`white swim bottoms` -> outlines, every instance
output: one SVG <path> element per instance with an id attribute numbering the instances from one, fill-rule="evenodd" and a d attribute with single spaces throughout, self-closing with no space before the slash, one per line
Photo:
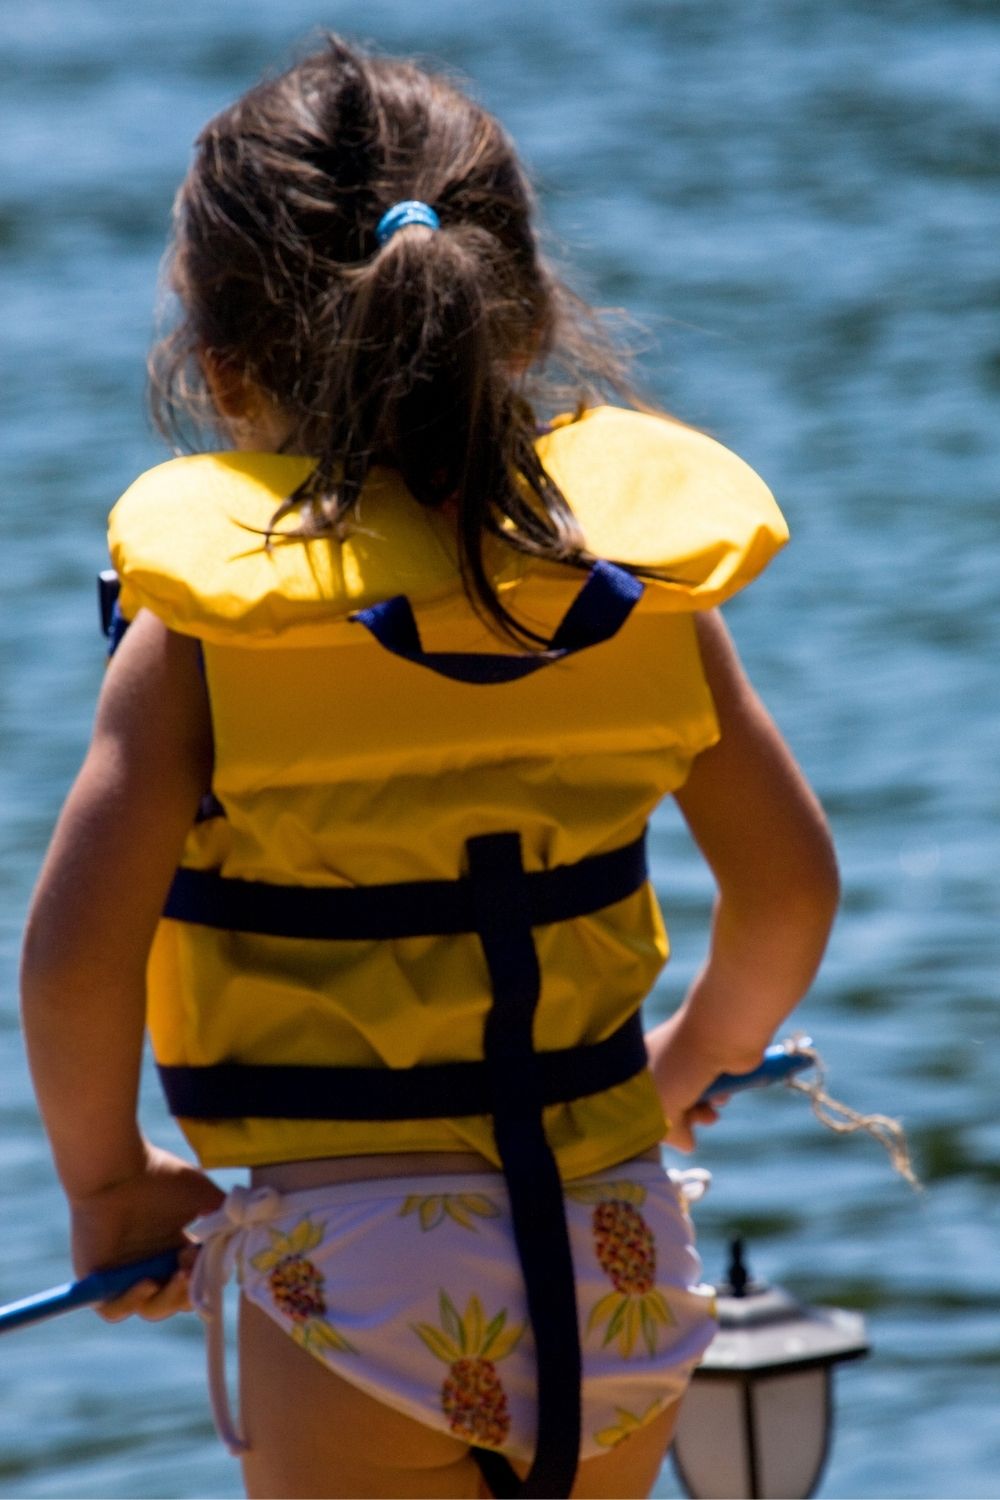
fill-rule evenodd
<path id="1" fill-rule="evenodd" d="M 192 1299 L 207 1323 L 210 1392 L 218 1433 L 234 1453 L 249 1446 L 229 1412 L 224 1369 L 221 1289 L 235 1266 L 244 1295 L 284 1327 L 295 1342 L 363 1391 L 427 1426 L 519 1459 L 531 1459 L 535 1437 L 535 1362 L 533 1341 L 502 1175 L 484 1174 L 367 1180 L 281 1195 L 271 1187 L 234 1188 L 219 1211 L 196 1221 L 189 1231 L 202 1245 L 192 1281 Z M 638 1159 L 563 1188 L 574 1264 L 583 1363 L 581 1459 L 608 1451 L 678 1398 L 715 1331 L 713 1289 L 702 1284 L 687 1205 L 704 1191 L 707 1173 L 665 1171 L 655 1160 Z"/>

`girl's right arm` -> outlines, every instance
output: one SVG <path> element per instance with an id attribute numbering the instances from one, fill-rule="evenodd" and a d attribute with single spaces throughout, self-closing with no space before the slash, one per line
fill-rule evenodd
<path id="1" fill-rule="evenodd" d="M 74 1261 L 78 1273 L 133 1260 L 182 1243 L 182 1225 L 217 1206 L 223 1194 L 192 1165 L 150 1145 L 139 1131 L 136 1110 L 145 1016 L 145 966 L 150 943 L 200 795 L 210 782 L 212 750 L 205 691 L 196 642 L 172 634 L 155 617 L 142 612 L 127 633 L 106 674 L 89 753 L 59 819 L 32 903 L 22 959 L 22 1009 L 28 1052 L 39 1105 L 71 1211 Z M 111 1316 L 137 1309 L 156 1317 L 184 1304 L 183 1277 L 160 1292 L 145 1284 L 112 1304 Z"/>
<path id="2" fill-rule="evenodd" d="M 710 614 L 697 616 L 699 643 L 721 730 L 718 743 L 698 756 L 676 800 L 719 886 L 708 958 L 677 1013 L 647 1034 L 650 1063 L 670 1128 L 668 1144 L 686 1152 L 693 1148 L 692 1126 L 714 1120 L 716 1112 L 696 1101 L 720 1072 L 740 1073 L 756 1066 L 779 1025 L 805 994 L 818 968 L 836 912 L 839 887 L 835 857 L 824 814 L 780 734 L 747 679 L 720 616 Z"/>

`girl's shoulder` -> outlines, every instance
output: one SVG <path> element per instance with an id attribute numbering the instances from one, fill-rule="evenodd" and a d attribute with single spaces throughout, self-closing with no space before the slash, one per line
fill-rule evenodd
<path id="1" fill-rule="evenodd" d="M 665 572 L 675 581 L 659 585 L 677 608 L 710 608 L 724 601 L 758 574 L 788 540 L 788 527 L 767 485 L 746 462 L 710 436 L 670 417 L 631 409 L 602 406 L 556 420 L 537 442 L 540 459 L 567 499 L 581 525 L 590 553 Z"/>

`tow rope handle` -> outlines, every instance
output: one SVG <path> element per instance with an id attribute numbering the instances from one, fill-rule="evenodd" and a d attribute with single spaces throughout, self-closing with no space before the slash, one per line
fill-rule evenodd
<path id="1" fill-rule="evenodd" d="M 793 1041 L 775 1044 L 765 1050 L 761 1063 L 753 1070 L 737 1075 L 725 1073 L 719 1075 L 702 1095 L 698 1103 L 710 1103 L 719 1098 L 730 1094 L 763 1087 L 786 1080 L 807 1069 L 816 1065 L 811 1038 L 799 1036 Z"/>
<path id="2" fill-rule="evenodd" d="M 179 1263 L 179 1250 L 174 1249 L 142 1260 L 103 1270 L 95 1271 L 78 1280 L 51 1288 L 0 1308 L 0 1334 L 54 1317 L 81 1307 L 95 1305 L 120 1295 L 139 1282 L 148 1279 L 164 1283 L 177 1271 Z"/>

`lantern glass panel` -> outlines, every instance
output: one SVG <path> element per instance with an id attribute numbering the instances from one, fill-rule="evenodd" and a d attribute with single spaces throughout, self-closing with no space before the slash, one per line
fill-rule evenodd
<path id="1" fill-rule="evenodd" d="M 753 1400 L 761 1496 L 782 1500 L 801 1500 L 812 1494 L 818 1482 L 825 1460 L 828 1441 L 830 1408 L 830 1373 L 829 1366 L 772 1376 L 754 1383 Z"/>
<path id="2" fill-rule="evenodd" d="M 828 1446 L 830 1410 L 830 1372 L 828 1366 L 766 1376 L 694 1379 L 683 1401 L 672 1455 L 686 1493 L 698 1500 L 804 1500 L 813 1493 L 821 1474 Z M 752 1411 L 752 1432 L 747 1430 Z"/>
<path id="3" fill-rule="evenodd" d="M 695 1377 L 685 1395 L 679 1416 L 673 1455 L 681 1482 L 689 1495 L 705 1500 L 737 1500 L 750 1496 L 749 1457 L 746 1439 L 744 1382 L 740 1377 L 703 1379 Z"/>

